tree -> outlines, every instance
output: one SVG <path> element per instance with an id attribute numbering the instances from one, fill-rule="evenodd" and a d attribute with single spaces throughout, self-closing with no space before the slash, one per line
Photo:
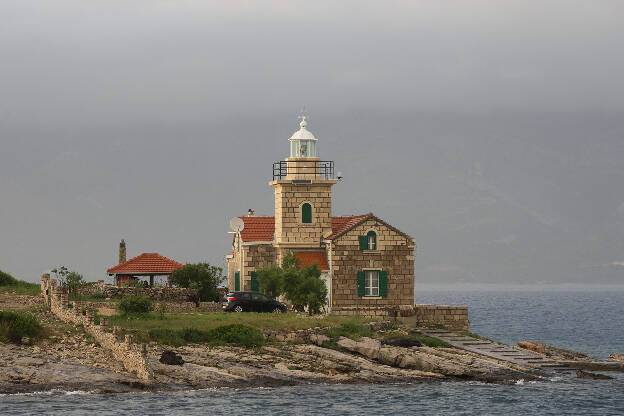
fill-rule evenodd
<path id="1" fill-rule="evenodd" d="M 76 293 L 80 287 L 84 286 L 86 283 L 84 280 L 82 275 L 74 271 L 70 271 L 65 277 L 65 283 L 69 289 L 69 293 Z"/>
<path id="2" fill-rule="evenodd" d="M 284 282 L 283 281 L 283 276 L 282 269 L 275 265 L 262 269 L 258 270 L 258 279 L 260 290 L 263 293 L 272 298 L 276 298 L 282 294 Z"/>
<path id="3" fill-rule="evenodd" d="M 300 281 L 297 287 L 297 292 L 303 304 L 307 305 L 308 312 L 310 315 L 320 313 L 327 300 L 327 294 L 328 292 L 324 281 L 320 278 L 321 272 L 315 264 L 301 268 L 300 273 Z"/>
<path id="4" fill-rule="evenodd" d="M 187 264 L 183 267 L 174 271 L 171 276 L 170 282 L 177 287 L 182 287 L 196 290 L 199 295 L 199 300 L 195 299 L 195 302 L 202 301 L 220 301 L 220 294 L 217 289 L 224 281 L 223 269 L 221 267 L 213 266 L 207 263 L 198 263 L 196 264 Z"/>
<path id="5" fill-rule="evenodd" d="M 60 286 L 65 285 L 66 278 L 70 271 L 66 266 L 61 266 L 51 270 L 51 273 L 54 273 L 56 279 Z"/>
<path id="6" fill-rule="evenodd" d="M 261 291 L 271 297 L 276 297 L 283 294 L 286 299 L 293 304 L 295 310 L 302 311 L 307 307 L 309 315 L 321 312 L 322 307 L 326 304 L 327 290 L 324 281 L 320 278 L 321 273 L 316 264 L 314 264 L 299 268 L 299 263 L 295 256 L 290 252 L 284 255 L 281 267 L 275 266 L 264 268 L 258 271 L 258 278 Z"/>

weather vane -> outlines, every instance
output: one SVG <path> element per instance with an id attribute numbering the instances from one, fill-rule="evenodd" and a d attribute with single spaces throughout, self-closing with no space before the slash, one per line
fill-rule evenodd
<path id="1" fill-rule="evenodd" d="M 304 105 L 300 111 L 300 115 L 298 117 L 299 120 L 301 120 L 301 122 L 306 122 L 306 121 L 308 117 L 306 114 L 306 109 Z"/>

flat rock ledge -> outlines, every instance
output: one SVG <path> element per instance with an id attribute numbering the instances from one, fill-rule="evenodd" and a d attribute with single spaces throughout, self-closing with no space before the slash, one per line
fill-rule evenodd
<path id="1" fill-rule="evenodd" d="M 423 346 L 406 348 L 386 346 L 381 344 L 379 340 L 363 337 L 359 342 L 348 338 L 341 337 L 336 344 L 340 347 L 389 366 L 426 372 L 437 374 L 445 378 L 477 380 L 488 382 L 501 382 L 522 379 L 527 380 L 540 379 L 539 375 L 530 369 L 519 367 L 493 360 L 464 351 L 452 348 L 432 348 Z"/>

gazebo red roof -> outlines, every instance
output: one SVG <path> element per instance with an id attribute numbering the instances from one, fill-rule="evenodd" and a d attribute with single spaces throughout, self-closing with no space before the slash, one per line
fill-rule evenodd
<path id="1" fill-rule="evenodd" d="M 143 253 L 125 262 L 112 267 L 107 270 L 107 274 L 127 274 L 132 275 L 169 274 L 178 269 L 184 267 L 184 265 L 180 263 L 165 257 L 156 253 Z"/>

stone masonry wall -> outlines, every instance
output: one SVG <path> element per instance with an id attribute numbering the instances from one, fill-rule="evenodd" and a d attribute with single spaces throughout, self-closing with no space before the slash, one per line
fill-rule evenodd
<path id="1" fill-rule="evenodd" d="M 468 316 L 468 308 L 464 306 L 432 305 L 417 304 L 410 308 L 402 308 L 398 311 L 397 318 L 402 322 L 415 327 L 419 327 L 442 326 L 446 329 L 460 331 L 470 331 L 470 326 Z"/>
<path id="2" fill-rule="evenodd" d="M 332 195 L 331 188 L 335 181 L 321 181 L 310 184 L 293 184 L 289 182 L 281 183 L 272 182 L 275 189 L 275 240 L 278 245 L 292 243 L 303 243 L 319 246 L 324 233 L 331 232 L 331 213 Z M 302 223 L 301 214 L 301 205 L 306 202 L 312 205 L 312 222 L 308 224 Z"/>
<path id="3" fill-rule="evenodd" d="M 390 309 L 385 307 L 372 307 L 368 306 L 362 307 L 352 306 L 354 307 L 335 307 L 331 309 L 331 315 L 340 316 L 364 316 L 373 318 L 374 317 L 388 317 L 392 315 Z"/>
<path id="4" fill-rule="evenodd" d="M 161 305 L 165 306 L 164 312 L 194 313 L 197 312 L 222 312 L 222 307 L 220 302 L 201 302 L 198 308 L 194 302 L 162 302 L 154 305 L 155 311 L 160 311 Z M 82 307 L 88 309 L 96 309 L 101 308 L 114 309 L 112 310 L 118 309 L 118 302 L 78 302 Z"/>
<path id="5" fill-rule="evenodd" d="M 251 290 L 251 272 L 276 264 L 276 248 L 271 244 L 257 244 L 253 245 L 244 245 L 242 247 L 245 252 L 243 258 L 244 262 L 243 267 L 243 273 L 241 276 L 241 290 L 247 291 Z"/>
<path id="6" fill-rule="evenodd" d="M 237 250 L 238 246 L 238 240 L 239 236 L 235 235 L 233 239 L 233 248 L 232 246 L 233 253 L 233 257 L 227 260 L 227 285 L 230 291 L 235 290 L 235 273 L 240 270 L 240 252 Z"/>
<path id="7" fill-rule="evenodd" d="M 369 219 L 336 239 L 332 244 L 332 279 L 333 285 L 332 308 L 350 307 L 365 308 L 375 308 L 402 305 L 414 305 L 414 244 L 412 240 L 372 218 Z M 386 270 L 388 274 L 386 297 L 358 297 L 357 292 L 357 272 L 366 269 Z M 371 230 L 375 231 L 377 238 L 377 251 L 359 250 L 359 236 L 365 235 Z"/>
<path id="8" fill-rule="evenodd" d="M 469 331 L 470 327 L 468 317 L 468 308 L 464 306 L 432 305 L 417 304 L 413 306 L 403 305 L 392 307 L 363 308 L 355 307 L 337 307 L 332 309 L 331 314 L 339 316 L 356 316 L 354 315 L 382 318 L 386 317 L 393 318 L 407 325 L 415 328 L 422 327 L 436 327 L 441 326 L 448 330 L 463 331 Z"/>
<path id="9" fill-rule="evenodd" d="M 140 379 L 148 383 L 153 382 L 153 373 L 148 367 L 146 347 L 134 344 L 131 335 L 126 335 L 123 341 L 118 340 L 119 328 L 108 329 L 106 317 L 101 319 L 100 325 L 94 324 L 94 309 L 85 309 L 78 302 L 74 302 L 74 307 L 69 309 L 68 295 L 61 287 L 57 286 L 56 279 L 51 279 L 47 273 L 41 276 L 42 295 L 46 304 L 59 319 L 76 324 L 82 324 L 87 332 L 104 348 L 108 349 L 116 360 L 122 363 L 125 369 L 135 374 Z"/>
<path id="10" fill-rule="evenodd" d="M 141 288 L 140 295 L 145 296 L 157 301 L 186 302 L 197 292 L 187 288 L 177 288 L 158 286 L 159 287 Z M 131 295 L 135 293 L 135 289 L 127 287 L 120 287 L 113 285 L 101 285 L 96 284 L 92 285 L 88 285 L 80 288 L 79 293 L 86 296 L 98 294 L 102 293 L 105 297 L 113 299 L 120 299 L 127 295 Z"/>

